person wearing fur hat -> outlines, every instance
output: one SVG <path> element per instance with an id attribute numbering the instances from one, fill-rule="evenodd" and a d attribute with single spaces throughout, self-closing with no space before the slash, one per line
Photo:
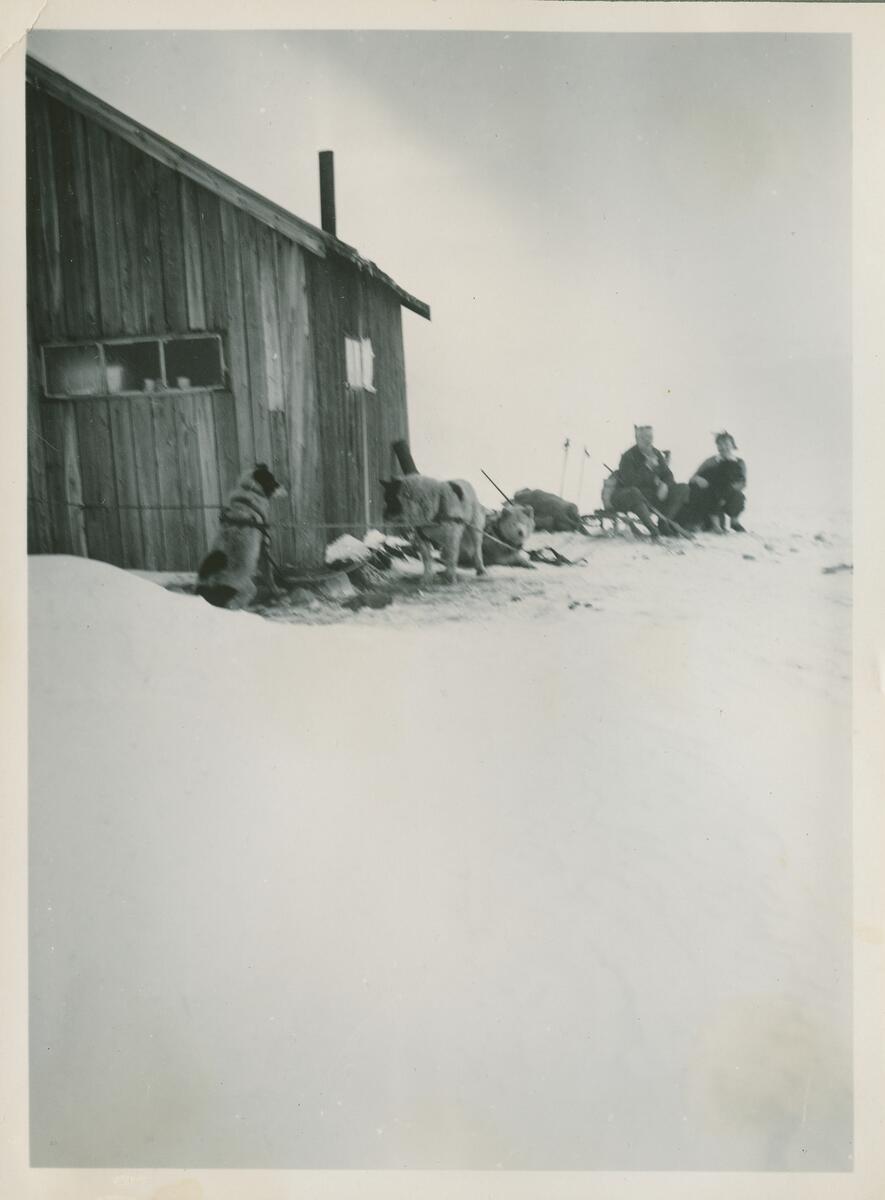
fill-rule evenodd
<path id="1" fill-rule="evenodd" d="M 689 481 L 690 494 L 687 508 L 684 514 L 684 522 L 690 526 L 722 533 L 727 531 L 729 521 L 734 532 L 746 532 L 739 519 L 745 507 L 745 492 L 747 481 L 746 463 L 738 456 L 735 438 L 725 430 L 715 436 L 717 453 L 703 462 Z"/>

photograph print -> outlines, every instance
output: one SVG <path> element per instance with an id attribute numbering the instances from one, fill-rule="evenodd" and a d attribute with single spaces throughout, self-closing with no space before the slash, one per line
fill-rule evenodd
<path id="1" fill-rule="evenodd" d="M 851 38 L 845 34 L 32 30 L 27 42 L 29 1130 L 32 1168 L 846 1172 L 853 1170 L 851 731 Z"/>

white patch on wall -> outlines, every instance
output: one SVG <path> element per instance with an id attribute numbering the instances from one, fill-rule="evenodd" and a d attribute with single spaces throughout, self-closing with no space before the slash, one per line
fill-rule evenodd
<path id="1" fill-rule="evenodd" d="M 374 354 L 370 338 L 356 338 L 345 336 L 345 349 L 347 384 L 349 388 L 375 392 L 374 381 Z"/>

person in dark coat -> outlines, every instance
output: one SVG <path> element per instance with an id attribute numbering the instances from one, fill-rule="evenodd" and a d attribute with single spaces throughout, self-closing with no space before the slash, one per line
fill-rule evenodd
<path id="1" fill-rule="evenodd" d="M 701 464 L 689 482 L 690 493 L 688 506 L 684 515 L 684 522 L 690 526 L 726 533 L 728 520 L 733 531 L 746 532 L 739 519 L 745 507 L 745 492 L 747 481 L 746 463 L 738 455 L 734 437 L 724 430 L 715 437 L 717 453 Z"/>
<path id="2" fill-rule="evenodd" d="M 670 521 L 675 519 L 688 498 L 689 488 L 684 484 L 677 484 L 665 455 L 654 447 L 654 432 L 652 426 L 634 426 L 636 444 L 622 455 L 617 472 L 617 483 L 610 495 L 609 506 L 617 512 L 634 512 L 653 536 L 675 533 Z M 653 516 L 653 510 L 662 514 L 656 526 Z"/>

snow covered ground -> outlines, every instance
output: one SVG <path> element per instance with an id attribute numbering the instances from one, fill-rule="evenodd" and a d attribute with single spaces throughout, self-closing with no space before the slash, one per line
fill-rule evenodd
<path id="1" fill-rule="evenodd" d="M 491 578 L 404 596 L 384 610 L 294 609 L 281 620 L 221 611 L 104 564 L 52 556 L 30 560 L 31 1105 L 34 1165 L 786 1170 L 851 1167 L 850 570 L 847 524 L 835 522 L 650 547 L 622 539 L 557 539 L 558 547 L 589 555 L 585 567 L 492 570 Z"/>

